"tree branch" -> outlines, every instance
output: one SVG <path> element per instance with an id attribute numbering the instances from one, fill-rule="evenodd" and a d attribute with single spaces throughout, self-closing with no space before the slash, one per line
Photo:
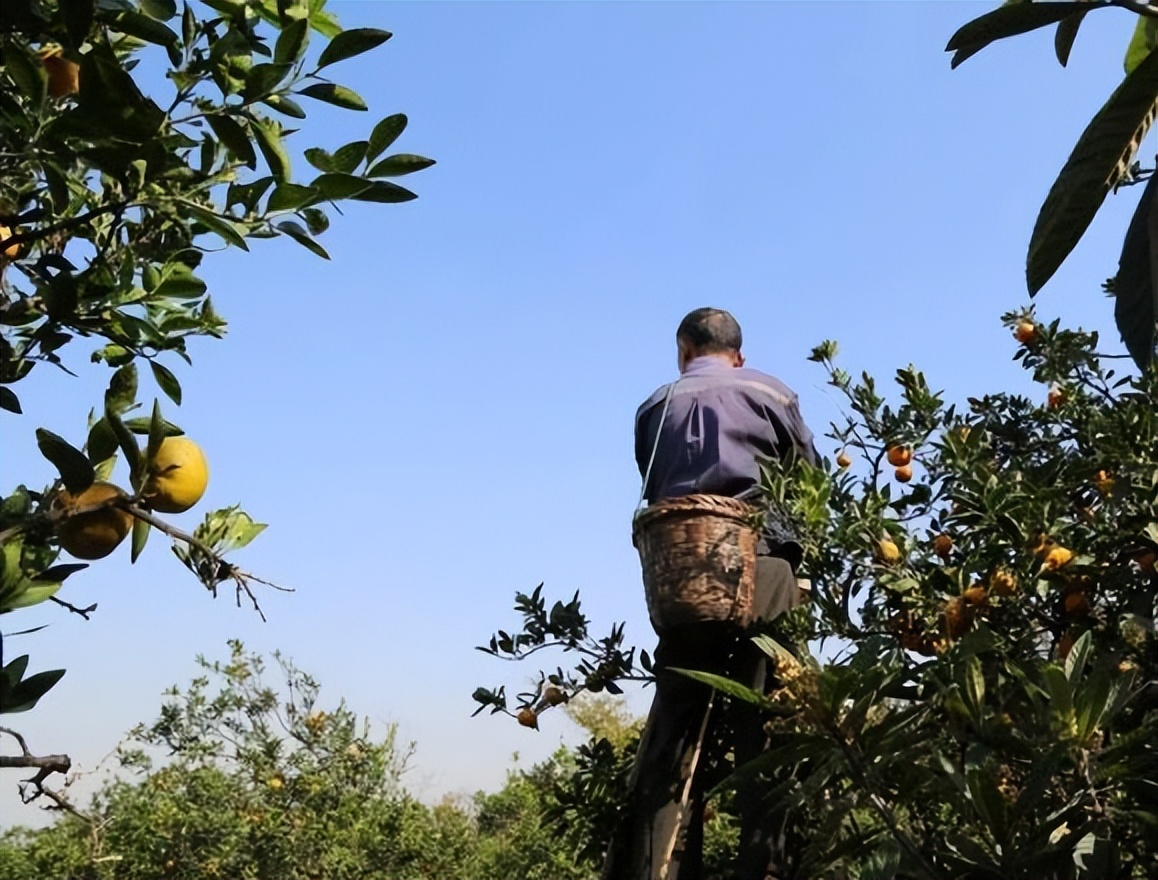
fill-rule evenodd
<path id="1" fill-rule="evenodd" d="M 1110 4 L 1116 6 L 1126 9 L 1138 15 L 1145 17 L 1158 18 L 1158 9 L 1148 3 L 1138 2 L 1134 0 L 1109 0 Z"/>
<path id="2" fill-rule="evenodd" d="M 56 233 L 80 226 L 102 215 L 125 210 L 133 204 L 129 200 L 105 205 L 78 216 L 70 218 L 53 225 L 17 234 L 5 239 L 6 246 L 14 246 L 43 239 Z"/>

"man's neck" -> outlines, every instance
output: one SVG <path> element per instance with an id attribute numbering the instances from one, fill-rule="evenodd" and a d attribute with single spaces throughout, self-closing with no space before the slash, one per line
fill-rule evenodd
<path id="1" fill-rule="evenodd" d="M 725 369 L 731 369 L 735 368 L 730 355 L 724 354 L 710 354 L 698 356 L 686 363 L 682 375 L 704 372 L 713 372 Z"/>

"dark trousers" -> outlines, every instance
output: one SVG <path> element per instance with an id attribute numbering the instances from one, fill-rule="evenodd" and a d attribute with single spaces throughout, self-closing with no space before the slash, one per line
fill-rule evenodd
<path id="1" fill-rule="evenodd" d="M 734 624 L 704 624 L 661 635 L 655 654 L 656 691 L 634 766 L 627 813 L 613 838 L 603 870 L 602 880 L 700 880 L 703 867 L 703 798 L 707 783 L 708 750 L 723 728 L 729 731 L 736 767 L 756 757 L 765 748 L 766 738 L 758 708 L 738 700 L 732 701 L 725 718 L 720 697 L 708 687 L 670 670 L 674 667 L 723 674 L 764 693 L 768 659 Z M 777 831 L 769 826 L 756 792 L 738 792 L 736 802 L 742 823 L 736 870 L 737 880 L 764 880 L 774 868 Z M 753 605 L 757 621 L 768 621 L 800 603 L 801 595 L 791 566 L 782 558 L 759 556 Z"/>

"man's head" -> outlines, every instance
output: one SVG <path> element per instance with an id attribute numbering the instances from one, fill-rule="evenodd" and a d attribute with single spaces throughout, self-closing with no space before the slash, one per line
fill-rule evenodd
<path id="1" fill-rule="evenodd" d="M 686 315 L 677 329 L 678 366 L 681 374 L 694 358 L 708 356 L 717 357 L 728 362 L 734 367 L 743 367 L 744 359 L 740 351 L 742 343 L 741 328 L 733 316 L 726 311 L 713 308 L 699 308 Z"/>

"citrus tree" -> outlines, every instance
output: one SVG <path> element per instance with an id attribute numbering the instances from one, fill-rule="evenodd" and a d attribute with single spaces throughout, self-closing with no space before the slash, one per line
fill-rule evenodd
<path id="1" fill-rule="evenodd" d="M 947 46 L 954 68 L 997 40 L 1055 25 L 1055 51 L 1058 62 L 1065 67 L 1085 16 L 1108 8 L 1127 11 L 1138 19 L 1125 53 L 1125 78 L 1085 128 L 1041 206 L 1028 247 L 1025 278 L 1031 297 L 1043 288 L 1078 243 L 1109 193 L 1145 179 L 1146 173 L 1135 158 L 1158 112 L 1158 54 L 1152 51 L 1158 43 L 1158 7 L 1147 0 L 1076 0 L 1072 2 L 1036 2 L 1032 0 L 1007 0 L 1000 7 L 965 24 L 951 38 Z M 1153 179 L 1145 188 L 1124 241 L 1117 274 L 1104 287 L 1115 297 L 1115 320 L 1128 350 L 1141 369 L 1154 358 L 1158 335 L 1158 274 L 1152 261 L 1158 258 L 1158 185 Z"/>
<path id="2" fill-rule="evenodd" d="M 18 486 L 0 500 L 0 616 L 50 601 L 88 618 L 95 606 L 82 607 L 64 600 L 64 581 L 128 542 L 135 562 L 153 529 L 172 537 L 177 557 L 213 595 L 225 583 L 258 608 L 255 586 L 265 583 L 223 558 L 251 541 L 263 528 L 238 507 L 209 512 L 192 535 L 175 528 L 162 515 L 188 510 L 199 501 L 209 479 L 206 455 L 164 412 L 158 398 L 142 411 L 139 371 L 146 370 L 171 407 L 180 405 L 184 390 L 177 372 L 192 337 L 221 337 L 226 327 L 198 273 L 205 254 L 228 246 L 248 251 L 254 240 L 286 236 L 317 256 L 329 257 L 317 238 L 328 228 L 328 208 L 344 200 L 396 204 L 416 195 L 388 179 L 433 165 L 420 155 L 387 152 L 408 124 L 404 114 L 388 115 L 360 139 L 333 150 L 304 148 L 305 171 L 290 144 L 312 101 L 365 112 L 365 100 L 332 78 L 337 63 L 382 45 L 391 35 L 373 27 L 344 30 L 323 0 L 154 0 L 6 0 L 0 26 L 0 401 L 10 431 L 19 430 L 22 380 L 36 367 L 69 373 L 61 352 L 79 349 L 109 375 L 108 390 L 76 423 L 35 429 L 38 446 L 60 475 L 48 488 Z M 15 655 L 0 637 L 0 714 L 30 710 L 64 673 L 60 669 L 29 674 L 29 654 Z M 24 794 L 63 799 L 42 785 L 49 774 L 70 768 L 67 755 L 37 756 L 15 730 L 1 728 L 20 753 L 0 754 L 0 766 L 34 769 Z M 6 641 L 28 634 L 7 628 Z"/>
<path id="3" fill-rule="evenodd" d="M 768 749 L 758 760 L 733 770 L 718 792 L 753 786 L 783 823 L 786 877 L 933 878 L 1148 878 L 1158 865 L 1158 639 L 1155 628 L 1158 573 L 1158 372 L 1118 376 L 1093 334 L 1038 323 L 1029 311 L 1004 316 L 1017 338 L 1015 357 L 1039 385 L 1036 397 L 1003 392 L 974 396 L 962 407 L 947 405 L 914 367 L 898 370 L 895 400 L 867 374 L 855 379 L 835 364 L 836 344 L 826 342 L 812 352 L 847 403 L 847 420 L 832 427 L 837 462 L 823 467 L 765 465 L 763 484 L 769 515 L 793 521 L 805 547 L 805 571 L 814 583 L 814 602 L 783 617 L 758 642 L 775 661 L 775 686 L 768 696 L 707 674 L 696 677 L 767 710 Z M 524 602 L 525 628 L 483 649 L 518 658 L 542 649 L 595 654 L 584 665 L 618 664 L 620 678 L 643 674 L 621 642 L 591 639 L 583 615 L 574 629 L 543 639 L 544 622 Z M 528 689 L 510 709 L 501 689 L 479 690 L 480 709 L 544 714 L 546 685 Z M 559 668 L 540 679 L 570 693 L 607 683 Z"/>

